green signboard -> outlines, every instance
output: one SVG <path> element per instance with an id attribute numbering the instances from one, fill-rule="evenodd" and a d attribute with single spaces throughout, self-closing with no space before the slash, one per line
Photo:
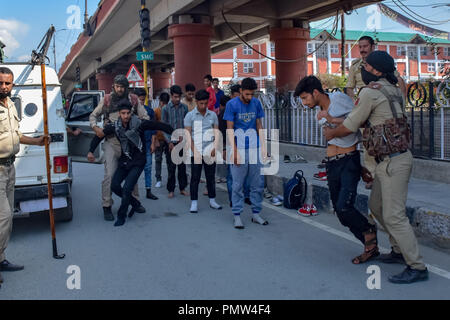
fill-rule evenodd
<path id="1" fill-rule="evenodd" d="M 140 61 L 148 60 L 152 60 L 154 59 L 154 55 L 153 52 L 136 52 L 137 60 Z"/>

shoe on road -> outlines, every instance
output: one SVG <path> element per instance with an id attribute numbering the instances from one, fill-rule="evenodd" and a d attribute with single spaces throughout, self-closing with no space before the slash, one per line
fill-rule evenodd
<path id="1" fill-rule="evenodd" d="M 157 181 L 157 183 L 155 185 L 156 188 L 161 188 L 162 186 L 162 185 L 161 181 Z"/>
<path id="2" fill-rule="evenodd" d="M 237 229 L 244 229 L 244 226 L 241 220 L 240 216 L 236 215 L 234 217 L 234 227 Z"/>
<path id="3" fill-rule="evenodd" d="M 114 221 L 114 216 L 111 210 L 111 207 L 103 207 L 104 215 L 104 220 L 107 221 Z"/>
<path id="4" fill-rule="evenodd" d="M 146 213 L 146 209 L 141 205 L 133 210 L 136 212 L 139 213 Z"/>
<path id="5" fill-rule="evenodd" d="M 198 205 L 197 201 L 192 201 L 190 211 L 190 213 L 198 213 Z"/>
<path id="6" fill-rule="evenodd" d="M 427 269 L 423 270 L 418 270 L 410 268 L 412 267 L 407 266 L 403 272 L 397 275 L 391 276 L 388 279 L 390 282 L 398 284 L 406 284 L 413 283 L 415 282 L 428 280 L 428 271 Z"/>
<path id="7" fill-rule="evenodd" d="M 390 253 L 386 254 L 381 254 L 378 258 L 379 261 L 383 263 L 392 264 L 406 264 L 406 262 L 402 254 L 394 252 L 393 249 L 392 249 Z"/>
<path id="8" fill-rule="evenodd" d="M 156 196 L 152 194 L 151 189 L 147 189 L 146 192 L 146 198 L 153 200 L 158 200 L 158 196 L 157 198 Z"/>
<path id="9" fill-rule="evenodd" d="M 12 272 L 19 271 L 24 269 L 24 266 L 20 265 L 16 265 L 11 263 L 5 259 L 1 262 L 0 263 L 0 271 L 3 272 Z"/>

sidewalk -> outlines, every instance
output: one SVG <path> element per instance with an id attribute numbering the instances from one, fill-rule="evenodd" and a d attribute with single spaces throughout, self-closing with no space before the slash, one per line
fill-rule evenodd
<path id="1" fill-rule="evenodd" d="M 407 214 L 414 229 L 419 238 L 422 237 L 429 239 L 439 246 L 446 248 L 450 248 L 450 184 L 411 178 L 409 185 L 409 189 L 407 201 Z M 314 162 L 308 161 L 308 163 L 287 163 L 281 162 L 278 175 L 271 176 L 266 176 L 266 183 L 269 191 L 275 194 L 283 194 L 283 184 L 288 180 L 292 178 L 296 170 L 302 170 L 308 183 L 312 185 L 312 194 L 313 202 L 319 210 L 332 213 L 333 211 L 329 195 L 328 187 L 326 181 L 319 181 L 313 178 L 313 174 L 324 169 L 317 169 L 318 162 Z M 368 214 L 368 198 L 370 194 L 370 190 L 365 189 L 364 184 L 361 180 L 358 187 L 358 194 L 356 202 L 357 208 L 364 213 Z"/>

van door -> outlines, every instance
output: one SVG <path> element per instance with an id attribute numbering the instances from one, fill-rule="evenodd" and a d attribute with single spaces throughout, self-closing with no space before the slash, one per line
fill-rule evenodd
<path id="1" fill-rule="evenodd" d="M 68 133 L 68 143 L 69 155 L 72 159 L 72 161 L 79 162 L 88 162 L 87 157 L 89 150 L 91 141 L 96 134 L 90 126 L 89 117 L 100 101 L 104 96 L 104 91 L 86 91 L 84 92 L 75 92 L 72 97 L 66 119 L 66 123 L 67 127 L 73 130 L 79 129 L 83 132 L 77 136 Z M 103 153 L 102 144 L 100 144 L 94 154 L 96 159 L 96 163 L 101 163 L 103 159 Z"/>

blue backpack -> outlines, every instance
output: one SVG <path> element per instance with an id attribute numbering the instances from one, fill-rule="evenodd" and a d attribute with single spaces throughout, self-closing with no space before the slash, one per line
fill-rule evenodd
<path id="1" fill-rule="evenodd" d="M 294 175 L 295 176 L 284 184 L 284 195 L 283 204 L 285 208 L 292 209 L 298 209 L 303 206 L 306 199 L 307 191 L 307 183 L 302 170 L 298 170 Z"/>

